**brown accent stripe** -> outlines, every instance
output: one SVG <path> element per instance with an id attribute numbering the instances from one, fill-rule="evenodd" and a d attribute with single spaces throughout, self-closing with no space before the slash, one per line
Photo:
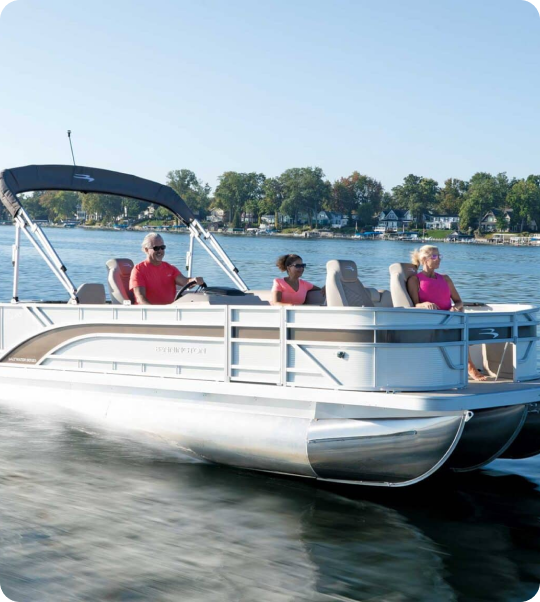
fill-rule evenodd
<path id="1" fill-rule="evenodd" d="M 233 327 L 232 332 L 232 338 L 253 339 L 262 339 L 279 340 L 280 336 L 280 332 L 278 328 L 250 327 Z"/>
<path id="2" fill-rule="evenodd" d="M 80 325 L 61 327 L 57 329 L 38 334 L 5 354 L 0 361 L 2 363 L 15 363 L 23 365 L 36 364 L 54 348 L 77 337 L 95 334 L 111 334 L 177 336 L 198 336 L 224 338 L 224 329 L 220 326 L 186 326 L 150 325 L 113 325 L 95 324 L 93 325 Z"/>
<path id="3" fill-rule="evenodd" d="M 374 330 L 361 330 L 357 331 L 351 330 L 344 330 L 302 329 L 288 328 L 288 340 L 298 340 L 318 342 L 353 343 L 374 343 Z"/>

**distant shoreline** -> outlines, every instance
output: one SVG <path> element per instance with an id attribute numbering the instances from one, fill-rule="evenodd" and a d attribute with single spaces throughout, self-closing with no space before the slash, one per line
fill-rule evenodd
<path id="1" fill-rule="evenodd" d="M 523 237 L 506 233 L 500 233 L 506 238 L 497 240 L 484 238 L 480 238 L 464 240 L 449 240 L 445 238 L 421 237 L 417 238 L 389 237 L 384 235 L 376 236 L 349 235 L 330 232 L 319 233 L 310 231 L 299 233 L 287 233 L 275 232 L 263 235 L 244 232 L 222 232 L 212 231 L 213 235 L 254 238 L 260 239 L 269 238 L 300 238 L 310 240 L 353 240 L 374 242 L 379 241 L 388 241 L 412 243 L 442 243 L 480 245 L 495 247 L 499 246 L 540 247 L 540 235 L 528 237 Z M 174 229 L 148 228 L 137 227 L 120 229 L 108 226 L 88 226 L 84 225 L 70 226 L 51 224 L 41 224 L 41 227 L 59 229 L 73 229 L 78 228 L 86 230 L 147 233 L 152 232 L 167 234 L 190 234 L 187 228 Z M 14 224 L 4 222 L 0 225 L 9 226 Z"/>

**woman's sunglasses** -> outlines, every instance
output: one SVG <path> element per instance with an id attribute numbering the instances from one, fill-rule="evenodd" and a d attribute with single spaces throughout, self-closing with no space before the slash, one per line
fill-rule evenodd
<path id="1" fill-rule="evenodd" d="M 433 260 L 439 259 L 441 260 L 443 259 L 443 255 L 439 254 L 433 254 L 429 257 Z"/>
<path id="2" fill-rule="evenodd" d="M 164 250 L 166 249 L 166 245 L 157 245 L 149 248 L 153 249 L 155 251 L 159 251 Z"/>
<path id="3" fill-rule="evenodd" d="M 294 264 L 289 264 L 289 267 L 293 267 L 299 269 L 303 268 L 302 269 L 306 268 L 307 263 L 298 263 Z"/>

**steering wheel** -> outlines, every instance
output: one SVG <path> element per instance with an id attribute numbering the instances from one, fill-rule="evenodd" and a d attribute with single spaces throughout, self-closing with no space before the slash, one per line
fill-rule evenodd
<path id="1" fill-rule="evenodd" d="M 204 283 L 200 285 L 195 284 L 197 283 L 192 282 L 188 282 L 178 291 L 175 297 L 174 301 L 176 301 L 182 297 L 186 292 L 189 289 L 195 287 L 194 293 L 195 292 L 199 292 L 207 288 L 207 285 Z"/>

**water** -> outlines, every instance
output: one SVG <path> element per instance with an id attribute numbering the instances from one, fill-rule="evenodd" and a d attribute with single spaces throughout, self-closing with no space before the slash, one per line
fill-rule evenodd
<path id="1" fill-rule="evenodd" d="M 151 442 L 89 424 L 77 416 L 0 406 L 0 585 L 7 596 L 17 602 L 124 601 L 252 602 L 405 601 L 481 601 L 520 602 L 532 598 L 540 583 L 540 461 L 498 461 L 479 472 L 433 479 L 414 488 L 389 490 L 339 487 L 225 468 L 197 462 Z M 388 288 L 388 264 L 407 259 L 412 246 L 405 243 L 300 239 L 219 237 L 251 288 L 268 288 L 279 273 L 273 265 L 279 253 L 298 252 L 308 264 L 306 279 L 323 284 L 325 262 L 331 258 L 354 258 L 365 285 Z M 494 248 L 440 244 L 445 271 L 451 275 L 463 299 L 540 302 L 537 262 L 540 248 Z M 47 233 L 67 265 L 75 283 L 105 281 L 105 262 L 110 256 L 140 258 L 141 233 L 47 229 Z M 66 298 L 66 293 L 26 246 L 23 252 L 20 298 Z M 14 229 L 0 228 L 0 299 L 11 298 L 10 248 Z M 168 260 L 182 268 L 188 237 L 165 235 Z M 230 284 L 199 250 L 195 270 L 213 285 Z"/>

